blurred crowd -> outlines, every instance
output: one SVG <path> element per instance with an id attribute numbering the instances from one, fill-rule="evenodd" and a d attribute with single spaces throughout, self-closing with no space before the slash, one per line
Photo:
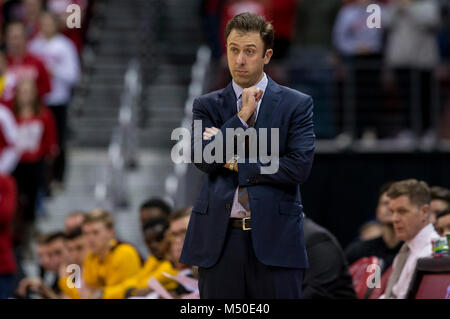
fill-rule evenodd
<path id="1" fill-rule="evenodd" d="M 17 273 L 10 255 L 5 253 L 7 234 L 0 233 L 4 250 L 0 257 L 0 298 L 63 299 L 123 299 L 127 298 L 168 299 L 199 299 L 197 267 L 181 264 L 179 260 L 193 207 L 187 207 L 175 210 L 162 198 L 150 198 L 140 205 L 138 215 L 141 233 L 147 248 L 148 258 L 144 259 L 133 245 L 119 237 L 115 231 L 114 214 L 99 208 L 88 212 L 74 211 L 68 213 L 60 231 L 37 235 L 35 248 L 39 264 L 38 276 L 28 277 Z M 374 219 L 361 227 L 359 237 L 344 250 L 334 235 L 308 217 L 304 217 L 304 230 L 309 266 L 305 273 L 303 284 L 303 299 L 349 299 L 406 298 L 418 258 L 432 257 L 432 241 L 450 234 L 450 190 L 439 187 L 430 187 L 423 181 L 410 179 L 384 184 L 380 190 Z M 372 287 L 367 286 L 370 265 L 380 267 L 381 285 Z M 405 249 L 410 249 L 406 265 L 399 265 L 400 256 Z M 11 211 L 13 205 L 0 201 L 2 212 Z M 8 215 L 0 214 L 2 230 L 6 226 Z M 392 278 L 394 268 L 401 268 L 396 278 Z"/>
<path id="2" fill-rule="evenodd" d="M 88 21 L 83 21 L 81 29 L 68 29 L 66 7 L 73 2 L 81 6 L 83 19 L 87 19 L 91 0 L 0 0 L 1 15 L 0 88 L 0 298 L 106 298 L 198 298 L 196 268 L 178 263 L 192 208 L 188 207 L 176 211 L 161 199 L 153 198 L 142 204 L 139 211 L 141 229 L 150 257 L 144 260 L 134 246 L 119 238 L 115 232 L 113 213 L 98 209 L 87 212 L 75 211 L 69 214 L 60 232 L 37 234 L 35 227 L 36 214 L 44 198 L 63 186 L 66 159 L 67 111 L 82 68 L 80 58 Z M 219 70 L 215 85 L 222 88 L 230 79 L 224 56 L 224 30 L 226 21 L 236 14 L 246 11 L 263 14 L 274 23 L 276 34 L 273 60 L 265 71 L 275 80 L 314 95 L 317 117 L 317 137 L 329 137 L 347 129 L 348 88 L 354 100 L 354 132 L 359 137 L 410 136 L 416 134 L 426 137 L 437 132 L 443 137 L 450 137 L 450 110 L 447 89 L 450 82 L 450 71 L 446 63 L 449 55 L 450 1 L 426 0 L 396 0 L 372 1 L 381 7 L 381 29 L 367 29 L 367 0 L 246 0 L 205 0 L 202 13 L 205 34 Z M 375 218 L 362 226 L 359 238 L 344 249 L 330 232 L 306 216 L 304 226 L 310 267 L 304 275 L 304 298 L 404 298 L 412 273 L 411 267 L 418 258 L 431 255 L 430 239 L 450 233 L 450 190 L 439 187 L 429 187 L 424 182 L 409 180 L 385 185 L 381 188 Z M 382 268 L 384 289 L 369 290 L 358 274 L 373 262 Z M 403 276 L 389 283 L 392 267 L 406 243 L 411 244 L 412 256 Z M 22 260 L 35 249 L 39 260 L 40 276 L 27 278 L 22 268 Z M 337 130 L 328 130 L 335 121 Z M 327 94 L 330 87 L 337 95 Z M 440 87 L 438 97 L 433 91 Z M 36 239 L 37 247 L 30 245 Z"/>
<path id="3" fill-rule="evenodd" d="M 186 233 L 192 206 L 172 212 L 170 205 L 158 198 L 152 198 L 141 205 L 139 213 L 142 234 L 150 254 L 145 260 L 133 245 L 117 238 L 115 231 L 113 214 L 97 208 L 89 212 L 75 211 L 67 214 L 63 231 L 39 235 L 37 242 L 37 251 L 40 269 L 39 276 L 20 279 L 12 294 L 15 298 L 76 299 L 118 299 L 138 297 L 156 298 L 161 295 L 167 298 L 198 298 L 198 292 L 195 288 L 196 270 L 178 262 Z M 148 280 L 155 280 L 150 286 Z"/>
<path id="4" fill-rule="evenodd" d="M 215 59 L 221 64 L 214 88 L 224 87 L 230 79 L 226 65 L 224 31 L 226 21 L 236 14 L 247 11 L 262 15 L 274 24 L 275 32 L 274 55 L 266 71 L 274 80 L 314 96 L 315 102 L 315 121 L 316 133 L 319 138 L 334 138 L 343 133 L 359 139 L 417 139 L 428 141 L 438 138 L 450 139 L 450 112 L 448 90 L 450 75 L 448 63 L 450 20 L 448 0 L 384 0 L 380 1 L 358 0 L 204 0 L 203 19 L 204 32 Z M 379 10 L 368 10 L 368 5 L 377 4 Z"/>
<path id="5" fill-rule="evenodd" d="M 0 0 L 0 174 L 2 182 L 0 200 L 6 209 L 0 211 L 0 259 L 0 286 L 7 285 L 11 280 L 10 274 L 15 273 L 24 257 L 31 254 L 30 240 L 36 235 L 35 228 L 36 213 L 45 198 L 52 196 L 52 191 L 63 189 L 66 161 L 67 112 L 74 90 L 80 79 L 81 67 L 80 59 L 90 2 L 86 0 L 69 1 L 65 0 Z M 70 28 L 67 22 L 71 17 L 67 7 L 74 3 L 80 5 L 82 28 Z M 10 252 L 10 246 L 14 248 L 14 253 Z"/>
<path id="6" fill-rule="evenodd" d="M 362 225 L 359 230 L 359 237 L 345 248 L 345 255 L 350 267 L 350 271 L 354 279 L 354 285 L 359 298 L 377 298 L 381 296 L 386 288 L 395 260 L 406 242 L 409 247 L 416 248 L 417 255 L 413 256 L 408 274 L 404 276 L 405 282 L 396 297 L 405 298 L 411 281 L 417 259 L 432 256 L 432 240 L 450 234 L 450 190 L 439 186 L 430 187 L 424 182 L 410 179 L 398 182 L 389 182 L 381 186 L 378 196 L 378 201 L 373 219 Z M 369 264 L 375 264 L 379 266 L 384 278 L 382 280 L 383 287 L 369 292 L 364 282 L 367 278 L 358 277 L 367 270 L 366 269 Z M 392 294 L 386 298 L 393 298 Z M 415 210 L 418 214 L 412 214 Z"/>

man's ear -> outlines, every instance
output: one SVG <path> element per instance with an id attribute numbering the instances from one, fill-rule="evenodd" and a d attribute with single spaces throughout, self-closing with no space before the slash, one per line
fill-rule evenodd
<path id="1" fill-rule="evenodd" d="M 421 206 L 421 214 L 426 221 L 429 221 L 430 215 L 430 206 L 428 204 Z"/>
<path id="2" fill-rule="evenodd" d="M 273 54 L 273 49 L 270 49 L 266 50 L 266 52 L 264 58 L 264 64 L 268 64 L 269 63 L 271 58 Z"/>

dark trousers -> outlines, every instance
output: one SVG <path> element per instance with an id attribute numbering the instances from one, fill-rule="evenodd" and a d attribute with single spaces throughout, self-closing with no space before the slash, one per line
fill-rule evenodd
<path id="1" fill-rule="evenodd" d="M 67 105 L 57 105 L 49 107 L 53 114 L 55 119 L 57 131 L 59 148 L 60 152 L 53 162 L 52 176 L 53 179 L 59 182 L 63 182 L 66 163 L 66 144 L 67 122 Z"/>
<path id="2" fill-rule="evenodd" d="M 302 283 L 304 273 L 304 269 L 299 269 L 267 266 L 261 263 L 254 254 L 251 238 L 251 231 L 244 231 L 240 229 L 229 227 L 222 254 L 217 263 L 213 266 L 209 268 L 205 268 L 199 267 L 199 289 L 201 299 L 301 299 Z"/>
<path id="3" fill-rule="evenodd" d="M 434 83 L 433 72 L 429 70 L 424 70 L 404 68 L 399 68 L 395 70 L 401 105 L 404 111 L 404 115 L 403 126 L 412 130 L 413 126 L 411 115 L 412 112 L 419 120 L 418 126 L 419 134 L 423 133 L 431 127 L 432 93 L 432 84 Z M 415 101 L 418 105 L 417 109 L 414 109 L 414 103 Z"/>
<path id="4" fill-rule="evenodd" d="M 14 288 L 13 283 L 14 285 L 14 275 L 4 275 L 0 274 L 0 299 L 6 299 L 10 297 L 12 297 Z"/>
<path id="5" fill-rule="evenodd" d="M 27 221 L 34 222 L 35 218 L 36 202 L 37 196 L 39 189 L 42 185 L 43 161 L 31 163 L 19 163 L 13 173 L 15 179 L 17 184 L 19 201 L 18 210 L 19 211 L 16 217 L 20 217 Z"/>
<path id="6" fill-rule="evenodd" d="M 352 83 L 348 83 L 347 85 L 353 85 L 354 92 L 355 114 L 355 121 L 356 137 L 360 138 L 366 129 L 376 129 L 378 133 L 381 131 L 381 126 L 384 119 L 381 115 L 383 110 L 382 107 L 383 104 L 381 90 L 381 73 L 380 69 L 381 61 L 381 55 L 377 54 L 371 54 L 367 55 L 359 55 L 346 59 L 353 73 Z"/>
<path id="7" fill-rule="evenodd" d="M 38 162 L 34 163 L 19 163 L 14 172 L 13 175 L 16 181 L 18 190 L 18 205 L 13 222 L 13 238 L 16 249 L 16 256 L 20 259 L 23 252 L 31 249 L 30 243 L 34 232 L 36 205 L 38 191 L 42 185 L 42 176 L 43 166 L 42 162 Z"/>

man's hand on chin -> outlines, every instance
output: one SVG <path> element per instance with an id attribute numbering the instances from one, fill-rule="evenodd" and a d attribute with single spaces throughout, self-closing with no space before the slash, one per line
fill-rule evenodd
<path id="1" fill-rule="evenodd" d="M 261 99 L 263 95 L 264 91 L 254 86 L 250 87 L 243 90 L 242 95 L 242 107 L 239 113 L 238 112 L 238 116 L 246 122 L 247 122 L 252 115 L 257 109 L 258 104 Z"/>

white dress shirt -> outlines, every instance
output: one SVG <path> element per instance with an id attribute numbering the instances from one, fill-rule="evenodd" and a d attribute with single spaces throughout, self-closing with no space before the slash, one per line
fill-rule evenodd
<path id="1" fill-rule="evenodd" d="M 80 69 L 78 53 L 72 41 L 62 34 L 59 34 L 50 39 L 38 36 L 29 43 L 29 50 L 44 61 L 47 68 L 51 74 L 51 92 L 45 96 L 45 101 L 48 106 L 56 105 L 65 105 L 70 101 L 72 88 L 77 84 L 80 76 Z"/>
<path id="2" fill-rule="evenodd" d="M 431 240 L 439 237 L 432 224 L 430 223 L 419 231 L 419 233 L 411 240 L 406 242 L 410 250 L 410 252 L 397 282 L 393 287 L 392 291 L 395 296 L 397 296 L 397 299 L 405 299 L 412 277 L 414 273 L 417 261 L 420 258 L 429 257 L 432 253 L 432 247 Z M 393 265 L 394 269 L 396 267 L 397 257 L 394 260 Z M 380 298 L 384 299 L 384 293 Z"/>
<path id="3" fill-rule="evenodd" d="M 239 187 L 237 187 L 234 196 L 230 217 L 237 218 L 242 218 L 246 217 L 246 212 L 244 208 L 238 201 L 238 191 Z M 255 122 L 258 116 L 260 107 L 264 94 L 268 84 L 268 79 L 265 72 L 263 78 L 255 86 L 260 89 L 263 90 L 263 94 L 261 98 L 258 103 L 256 117 Z M 236 84 L 233 79 L 232 83 L 233 89 L 237 99 L 237 112 L 239 112 L 240 105 L 239 100 L 243 91 L 243 88 Z M 245 127 L 249 128 L 248 127 L 247 123 L 239 117 Z"/>
<path id="4" fill-rule="evenodd" d="M 19 160 L 19 154 L 16 146 L 18 134 L 17 124 L 13 114 L 9 109 L 9 108 L 1 104 L 0 105 L 0 174 L 8 174 L 12 173 L 16 166 Z"/>

